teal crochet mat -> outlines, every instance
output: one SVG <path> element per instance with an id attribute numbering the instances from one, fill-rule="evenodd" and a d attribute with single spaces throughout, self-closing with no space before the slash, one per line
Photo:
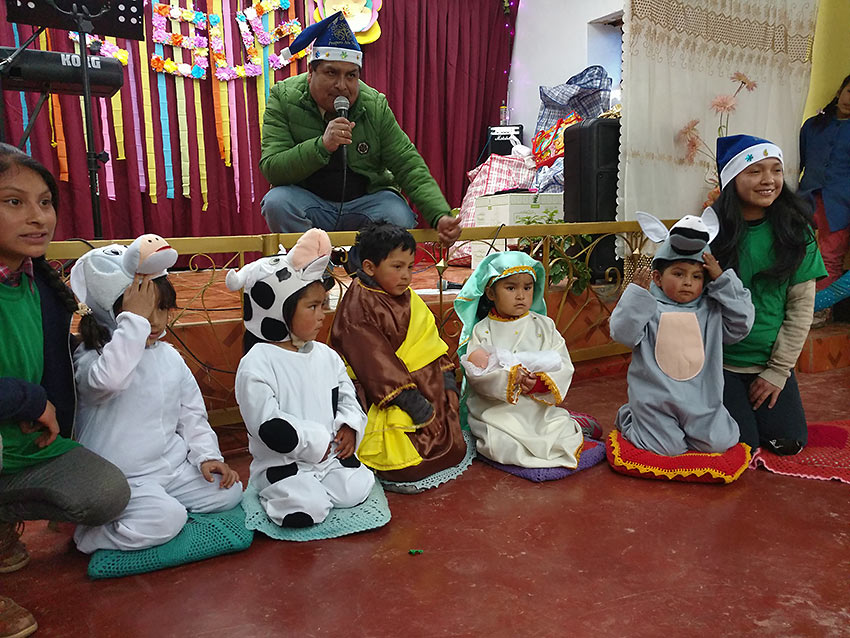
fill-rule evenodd
<path id="1" fill-rule="evenodd" d="M 382 480 L 384 488 L 388 491 L 409 494 L 417 494 L 436 487 L 455 479 L 469 468 L 476 454 L 476 446 L 470 431 L 464 429 L 462 432 L 467 448 L 465 456 L 459 464 L 437 472 L 418 481 L 408 482 L 398 482 Z"/>
<path id="2" fill-rule="evenodd" d="M 241 505 L 221 513 L 204 514 L 190 513 L 186 524 L 176 537 L 164 544 L 146 549 L 133 551 L 98 550 L 92 554 L 88 567 L 88 575 L 94 579 L 117 577 L 139 574 L 197 561 L 224 554 L 242 551 L 249 547 L 253 539 L 253 531 L 245 528 L 245 512 Z"/>
<path id="3" fill-rule="evenodd" d="M 278 525 L 268 518 L 260 502 L 258 489 L 250 481 L 243 498 L 243 504 L 246 513 L 245 526 L 250 529 L 259 531 L 273 539 L 292 541 L 307 541 L 334 538 L 383 526 L 390 520 L 391 516 L 385 494 L 379 482 L 375 481 L 372 491 L 364 502 L 352 508 L 333 508 L 324 522 L 305 528 L 286 528 Z"/>

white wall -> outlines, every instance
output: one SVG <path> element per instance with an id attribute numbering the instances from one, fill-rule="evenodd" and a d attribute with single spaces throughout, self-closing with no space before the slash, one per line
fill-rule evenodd
<path id="1" fill-rule="evenodd" d="M 550 86 L 560 84 L 593 63 L 602 65 L 614 80 L 612 88 L 616 89 L 619 83 L 619 69 L 610 68 L 615 64 L 616 57 L 605 34 L 606 27 L 588 23 L 624 9 L 624 0 L 519 0 L 513 53 L 508 92 L 508 103 L 511 124 L 524 124 L 524 143 L 530 146 L 539 108 L 539 85 Z M 592 32 L 589 55 L 588 31 Z"/>

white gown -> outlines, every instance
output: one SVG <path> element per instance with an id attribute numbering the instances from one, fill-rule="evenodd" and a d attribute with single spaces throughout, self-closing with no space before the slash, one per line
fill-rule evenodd
<path id="1" fill-rule="evenodd" d="M 563 400 L 570 385 L 574 369 L 565 342 L 551 319 L 530 311 L 520 318 L 509 320 L 488 316 L 474 326 L 467 348 L 467 354 L 481 347 L 491 351 L 489 366 L 480 370 L 470 363 L 465 355 L 462 360 L 469 387 L 467 402 L 469 426 L 476 439 L 478 452 L 496 462 L 531 468 L 556 467 L 576 468 L 583 441 L 582 430 L 566 409 L 558 406 Z M 544 380 L 550 392 L 533 394 L 521 394 L 516 374 L 520 366 Z"/>
<path id="2" fill-rule="evenodd" d="M 269 518 L 279 525 L 291 523 L 283 520 L 290 515 L 308 515 L 314 524 L 322 522 L 333 507 L 352 507 L 366 500 L 374 483 L 374 474 L 353 455 L 341 463 L 332 450 L 326 459 L 322 460 L 335 434 L 344 423 L 356 432 L 355 450 L 361 441 L 367 419 L 356 398 L 354 387 L 338 354 L 323 343 L 310 341 L 296 353 L 268 343 L 258 343 L 241 359 L 236 376 L 236 398 L 249 434 L 249 449 L 253 457 L 250 470 L 252 483 L 258 487 L 260 500 Z"/>
<path id="3" fill-rule="evenodd" d="M 76 422 L 77 441 L 118 466 L 126 476 L 131 489 L 130 501 L 122 514 L 110 523 L 98 527 L 78 526 L 74 538 L 80 552 L 91 553 L 98 549 L 135 550 L 162 544 L 177 535 L 187 520 L 187 511 L 205 513 L 231 510 L 241 501 L 242 487 L 240 482 L 227 489 L 219 489 L 220 476 L 216 474 L 212 483 L 206 481 L 200 471 L 201 463 L 208 460 L 223 460 L 216 436 L 209 424 L 202 396 L 196 381 L 181 356 L 170 344 L 159 341 L 147 349 L 144 344 L 151 331 L 148 320 L 127 311 L 117 316 L 117 328 L 101 353 L 80 346 L 74 354 L 78 402 Z"/>

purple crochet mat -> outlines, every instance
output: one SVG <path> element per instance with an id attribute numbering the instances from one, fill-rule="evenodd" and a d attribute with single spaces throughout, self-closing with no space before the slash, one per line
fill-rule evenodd
<path id="1" fill-rule="evenodd" d="M 593 466 L 605 459 L 606 454 L 604 445 L 601 441 L 585 438 L 577 469 L 572 469 L 561 467 L 539 468 L 528 468 L 512 465 L 501 464 L 484 457 L 479 453 L 478 458 L 495 468 L 534 482 L 541 482 L 561 479 L 575 473 Z"/>

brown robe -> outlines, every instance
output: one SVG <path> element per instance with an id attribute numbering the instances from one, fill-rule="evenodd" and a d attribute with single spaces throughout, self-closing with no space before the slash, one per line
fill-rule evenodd
<path id="1" fill-rule="evenodd" d="M 434 418 L 427 424 L 407 434 L 422 459 L 421 463 L 403 469 L 377 472 L 382 479 L 404 482 L 416 481 L 462 462 L 467 450 L 459 422 L 459 401 L 457 392 L 446 388 L 444 372 L 455 367 L 445 354 L 423 368 L 411 373 L 395 353 L 406 338 L 410 317 L 410 290 L 397 297 L 387 294 L 370 278 L 361 271 L 339 303 L 330 333 L 330 344 L 348 363 L 357 377 L 355 385 L 366 412 L 374 403 L 383 409 L 403 389 L 413 383 L 434 407 Z"/>

